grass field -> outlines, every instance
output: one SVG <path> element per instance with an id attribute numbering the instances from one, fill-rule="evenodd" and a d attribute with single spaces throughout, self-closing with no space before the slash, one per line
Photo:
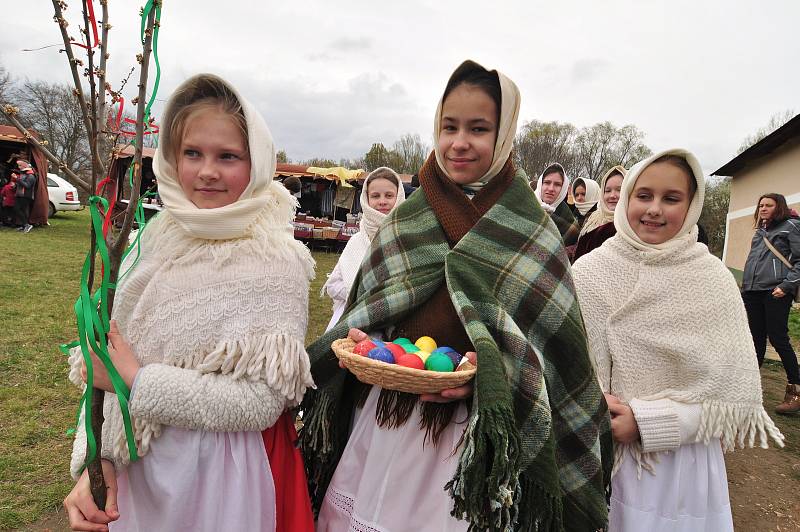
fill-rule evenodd
<path id="1" fill-rule="evenodd" d="M 80 269 L 88 243 L 88 212 L 62 213 L 51 219 L 51 227 L 35 230 L 25 235 L 6 229 L 0 229 L 0 384 L 0 530 L 16 529 L 35 521 L 58 506 L 73 484 L 67 472 L 72 440 L 64 433 L 73 424 L 79 397 L 78 390 L 67 381 L 67 367 L 57 345 L 75 338 L 75 330 L 72 306 L 77 293 Z M 315 253 L 317 276 L 310 289 L 310 310 L 307 340 L 313 340 L 322 333 L 330 317 L 330 300 L 319 297 L 320 288 L 338 258 L 336 254 Z M 780 364 L 769 363 L 764 367 L 765 403 L 769 407 L 780 400 L 785 379 Z M 791 443 L 781 453 L 791 454 L 786 461 L 800 462 L 800 418 L 777 417 L 776 421 Z M 800 315 L 793 314 L 791 327 L 795 339 L 800 338 Z"/>

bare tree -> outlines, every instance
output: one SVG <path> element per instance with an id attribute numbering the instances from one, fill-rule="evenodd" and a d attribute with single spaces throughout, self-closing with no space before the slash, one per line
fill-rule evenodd
<path id="1" fill-rule="evenodd" d="M 398 153 L 393 150 L 389 150 L 381 143 L 374 143 L 368 152 L 364 155 L 365 170 L 370 171 L 380 167 L 388 167 L 393 169 L 397 169 L 403 165 L 403 161 Z"/>
<path id="2" fill-rule="evenodd" d="M 609 122 L 602 122 L 581 130 L 576 139 L 576 171 L 574 176 L 588 178 L 598 181 L 608 168 L 617 165 L 628 167 L 632 164 L 650 155 L 652 151 L 643 143 L 644 133 L 631 124 L 619 129 Z"/>
<path id="3" fill-rule="evenodd" d="M 276 155 L 277 164 L 278 163 L 289 163 L 290 161 L 285 150 L 279 150 Z"/>
<path id="4" fill-rule="evenodd" d="M 62 161 L 76 174 L 86 177 L 91 171 L 91 155 L 80 106 L 71 89 L 67 85 L 38 81 L 27 81 L 11 93 L 19 104 L 21 116 L 24 124 L 38 132 L 41 138 L 46 139 L 53 154 Z"/>
<path id="5" fill-rule="evenodd" d="M 432 148 L 423 141 L 419 134 L 413 134 L 409 133 L 400 137 L 394 144 L 392 150 L 396 155 L 401 164 L 397 167 L 393 169 L 401 173 L 413 174 L 417 173 L 424 163 L 428 156 Z"/>
<path id="6" fill-rule="evenodd" d="M 705 229 L 709 242 L 708 246 L 710 251 L 716 256 L 721 257 L 724 244 L 726 224 L 726 220 L 728 212 L 730 196 L 730 178 L 726 178 L 713 181 L 709 180 L 706 184 L 705 199 L 699 223 Z"/>
<path id="7" fill-rule="evenodd" d="M 789 109 L 778 113 L 774 114 L 766 125 L 744 139 L 736 154 L 741 153 L 767 136 L 790 120 L 795 116 L 794 110 Z"/>
<path id="8" fill-rule="evenodd" d="M 516 136 L 514 149 L 516 165 L 524 169 L 532 180 L 550 163 L 558 162 L 564 166 L 569 175 L 575 170 L 575 159 L 574 146 L 577 130 L 575 126 L 569 123 L 547 122 L 533 120 L 524 124 L 521 130 Z"/>

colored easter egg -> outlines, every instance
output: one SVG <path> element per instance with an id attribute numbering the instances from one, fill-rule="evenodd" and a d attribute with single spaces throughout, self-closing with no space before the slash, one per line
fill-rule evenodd
<path id="1" fill-rule="evenodd" d="M 363 340 L 355 345 L 353 349 L 353 353 L 363 356 L 367 356 L 368 352 L 378 346 L 370 340 Z"/>
<path id="2" fill-rule="evenodd" d="M 443 354 L 437 353 L 428 357 L 425 363 L 425 367 L 427 370 L 441 372 L 451 372 L 454 370 L 454 366 L 450 358 Z"/>
<path id="3" fill-rule="evenodd" d="M 402 356 L 406 354 L 406 352 L 401 345 L 394 343 L 385 343 L 383 347 L 391 351 L 396 361 Z"/>
<path id="4" fill-rule="evenodd" d="M 419 357 L 425 363 L 428 358 L 432 354 L 428 352 L 423 350 L 418 351 L 413 354 Z"/>
<path id="5" fill-rule="evenodd" d="M 401 337 L 394 340 L 393 343 L 400 345 L 405 344 L 413 344 L 410 339 L 403 337 Z"/>
<path id="6" fill-rule="evenodd" d="M 403 344 L 401 347 L 408 353 L 415 353 L 421 350 L 420 349 L 420 348 L 412 344 Z"/>
<path id="7" fill-rule="evenodd" d="M 382 347 L 386 344 L 384 342 L 378 339 L 372 338 L 369 339 L 378 347 Z"/>
<path id="8" fill-rule="evenodd" d="M 395 362 L 394 356 L 390 350 L 384 347 L 377 347 L 369 351 L 368 357 L 372 359 L 392 364 Z"/>
<path id="9" fill-rule="evenodd" d="M 462 358 L 463 358 L 461 354 L 456 352 L 452 350 L 441 354 L 443 354 L 449 358 L 452 362 L 454 367 L 458 367 L 459 363 L 460 363 Z"/>
<path id="10" fill-rule="evenodd" d="M 445 354 L 449 352 L 453 352 L 455 351 L 452 347 L 446 346 L 441 346 L 432 351 L 432 353 L 440 353 Z"/>
<path id="11" fill-rule="evenodd" d="M 433 338 L 428 336 L 424 336 L 417 339 L 415 345 L 421 349 L 426 351 L 431 352 L 437 348 L 437 345 Z"/>
<path id="12" fill-rule="evenodd" d="M 425 369 L 425 365 L 421 358 L 414 354 L 408 353 L 403 355 L 397 360 L 397 364 L 401 366 L 413 368 L 422 370 Z"/>

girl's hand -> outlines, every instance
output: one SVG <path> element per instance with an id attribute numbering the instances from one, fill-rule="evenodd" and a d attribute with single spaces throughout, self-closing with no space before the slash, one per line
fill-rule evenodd
<path id="1" fill-rule="evenodd" d="M 784 291 L 780 288 L 779 287 L 775 287 L 772 292 L 772 296 L 775 298 L 781 298 L 785 296 L 786 295 Z"/>
<path id="2" fill-rule="evenodd" d="M 114 366 L 130 390 L 140 366 L 130 346 L 123 338 L 119 331 L 115 320 L 111 320 L 108 336 L 109 343 L 108 352 Z M 93 366 L 94 387 L 111 393 L 115 392 L 107 371 L 103 363 L 92 351 L 90 354 Z M 81 377 L 85 383 L 87 380 L 87 370 L 84 362 L 81 369 Z"/>
<path id="3" fill-rule="evenodd" d="M 88 471 L 85 470 L 72 490 L 62 503 L 67 513 L 71 529 L 77 531 L 104 532 L 108 530 L 107 523 L 119 519 L 119 514 L 117 506 L 117 490 L 115 470 L 113 464 L 106 460 L 101 460 L 103 473 L 107 488 L 107 498 L 105 511 L 98 510 L 91 495 Z"/>
<path id="4" fill-rule="evenodd" d="M 617 398 L 610 394 L 604 394 L 606 399 L 611 417 L 611 427 L 613 439 L 619 443 L 628 444 L 638 441 L 640 438 L 638 427 L 632 410 L 629 406 L 624 404 Z"/>
<path id="5" fill-rule="evenodd" d="M 443 390 L 437 394 L 420 394 L 420 400 L 424 402 L 446 403 L 466 399 L 473 395 L 474 388 L 473 379 L 466 384 L 459 387 Z M 465 356 L 471 364 L 477 367 L 477 356 L 476 352 L 466 352 Z"/>

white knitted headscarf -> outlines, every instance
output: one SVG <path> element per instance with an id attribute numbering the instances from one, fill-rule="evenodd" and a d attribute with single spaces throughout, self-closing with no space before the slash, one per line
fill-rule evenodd
<path id="1" fill-rule="evenodd" d="M 564 177 L 562 187 L 558 195 L 552 204 L 548 204 L 543 201 L 541 197 L 542 187 L 542 183 L 544 176 L 544 172 L 538 177 L 536 189 L 534 192 L 542 207 L 549 213 L 553 213 L 556 209 L 565 199 L 569 190 L 570 184 L 570 180 L 563 166 L 559 163 L 550 163 L 546 166 L 545 171 L 556 165 L 561 171 Z"/>
<path id="2" fill-rule="evenodd" d="M 622 165 L 618 165 L 611 168 L 605 173 L 600 182 L 600 199 L 598 203 L 598 209 L 589 216 L 585 221 L 580 233 L 581 236 L 595 229 L 600 226 L 614 221 L 614 210 L 610 209 L 606 203 L 604 197 L 606 185 L 609 178 L 614 174 L 619 173 L 623 179 L 628 172 Z"/>
<path id="3" fill-rule="evenodd" d="M 499 115 L 498 133 L 495 144 L 491 166 L 483 176 L 475 182 L 469 184 L 463 187 L 473 191 L 478 191 L 497 175 L 504 166 L 512 150 L 516 133 L 520 102 L 520 93 L 514 82 L 497 70 L 488 71 L 496 75 L 499 81 L 501 92 L 501 107 Z M 447 177 L 452 179 L 447 172 L 444 162 L 444 157 L 439 148 L 439 137 L 444 99 L 444 94 L 437 107 L 434 124 L 434 149 L 437 162 L 441 170 Z M 461 74 L 467 69 L 486 70 L 485 68 L 471 60 L 466 60 L 455 70 L 450 79 Z"/>
<path id="4" fill-rule="evenodd" d="M 369 180 L 374 174 L 388 171 L 395 177 L 398 184 L 395 203 L 392 210 L 396 208 L 406 199 L 405 192 L 399 175 L 393 170 L 387 167 L 381 167 L 372 171 L 367 177 L 360 196 L 360 204 L 363 214 L 359 224 L 360 232 L 364 232 L 370 242 L 387 215 L 369 206 L 368 189 L 368 184 Z"/>
<path id="5" fill-rule="evenodd" d="M 271 134 L 262 117 L 248 101 L 244 99 L 232 85 L 212 74 L 200 74 L 190 78 L 178 87 L 168 102 L 161 125 L 163 134 L 154 159 L 153 168 L 158 180 L 159 194 L 168 213 L 189 235 L 197 238 L 216 240 L 236 238 L 249 234 L 252 225 L 269 204 L 271 195 L 284 187 L 272 185 L 276 166 L 276 152 Z M 176 114 L 180 109 L 196 101 L 217 94 L 220 83 L 233 93 L 241 104 L 247 126 L 249 155 L 251 160 L 250 182 L 237 201 L 223 207 L 208 209 L 199 209 L 186 197 L 178 181 L 175 155 L 182 139 L 171 139 L 169 133 Z"/>
<path id="6" fill-rule="evenodd" d="M 682 149 L 669 149 L 654 154 L 633 166 L 623 180 L 620 198 L 614 213 L 614 223 L 618 233 L 635 248 L 643 251 L 654 250 L 660 250 L 683 245 L 685 240 L 697 240 L 697 228 L 696 224 L 702 211 L 705 189 L 705 181 L 702 169 L 696 157 L 689 151 Z M 640 239 L 630 225 L 627 218 L 627 208 L 631 194 L 640 173 L 657 159 L 667 155 L 674 155 L 684 158 L 692 169 L 697 186 L 682 227 L 676 235 L 666 242 L 659 244 L 649 244 Z"/>
<path id="7" fill-rule="evenodd" d="M 575 196 L 575 190 L 579 185 L 583 185 L 585 188 L 585 200 L 581 202 L 575 200 L 575 205 L 579 213 L 584 216 L 593 208 L 597 205 L 601 197 L 601 190 L 599 184 L 595 181 L 591 179 L 578 178 L 572 183 L 573 191 L 573 196 Z"/>

